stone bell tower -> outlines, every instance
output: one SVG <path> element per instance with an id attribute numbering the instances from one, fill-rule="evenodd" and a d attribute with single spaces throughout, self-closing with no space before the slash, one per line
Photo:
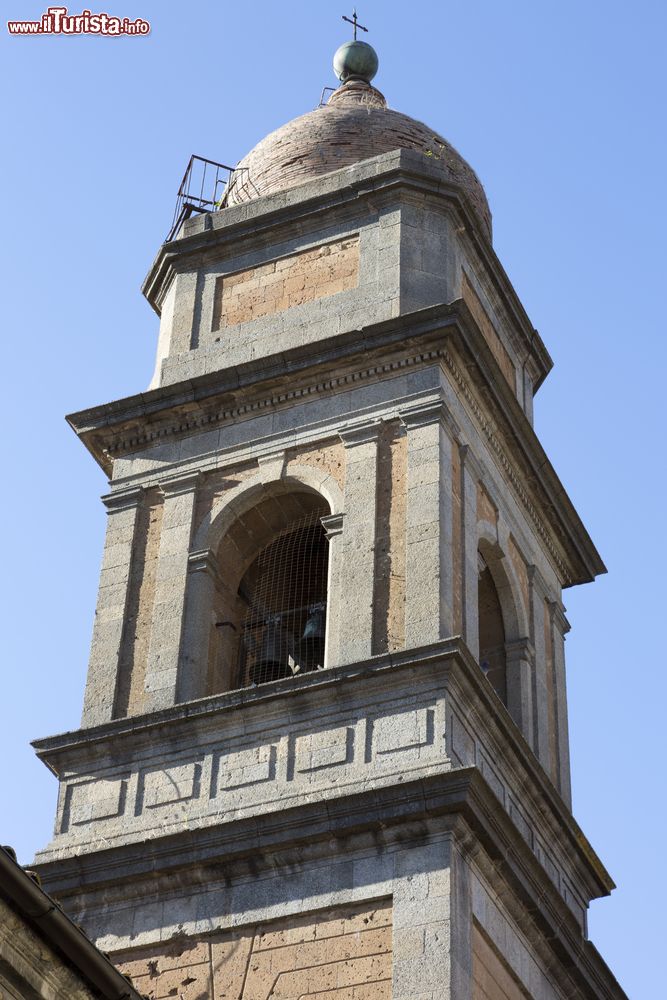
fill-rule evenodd
<path id="1" fill-rule="evenodd" d="M 341 85 L 324 105 L 271 133 L 238 164 L 219 208 L 186 219 L 159 251 L 143 289 L 160 318 L 159 359 L 149 391 L 70 416 L 71 425 L 110 478 L 107 532 L 82 724 L 78 731 L 36 741 L 36 751 L 61 781 L 55 835 L 37 860 L 46 887 L 148 997 L 193 1000 L 544 1000 L 624 997 L 586 934 L 587 908 L 614 886 L 571 814 L 562 588 L 593 580 L 604 566 L 532 429 L 532 399 L 552 364 L 492 248 L 490 211 L 479 179 L 458 153 L 432 129 L 391 109 L 370 82 L 378 61 L 371 47 L 355 40 L 336 54 Z"/>

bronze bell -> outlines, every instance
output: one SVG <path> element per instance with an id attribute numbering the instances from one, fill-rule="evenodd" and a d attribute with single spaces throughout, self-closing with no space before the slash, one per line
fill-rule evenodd
<path id="1" fill-rule="evenodd" d="M 281 619 L 279 615 L 267 619 L 259 652 L 251 668 L 250 678 L 253 683 L 260 684 L 286 677 L 291 676 L 291 671 L 288 661 L 288 636 L 281 624 Z"/>
<path id="2" fill-rule="evenodd" d="M 325 636 L 325 609 L 326 605 L 322 602 L 311 605 L 309 609 L 309 616 L 306 622 L 302 638 L 305 640 L 319 640 L 323 641 Z"/>
<path id="3" fill-rule="evenodd" d="M 306 622 L 301 640 L 299 644 L 299 669 L 307 672 L 322 668 L 324 659 L 325 631 L 325 617 L 326 605 L 323 601 L 309 606 L 309 616 Z"/>

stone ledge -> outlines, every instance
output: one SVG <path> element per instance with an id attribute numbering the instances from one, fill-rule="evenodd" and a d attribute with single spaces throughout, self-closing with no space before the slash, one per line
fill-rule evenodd
<path id="1" fill-rule="evenodd" d="M 469 863 L 481 865 L 499 895 L 520 908 L 534 935 L 545 941 L 589 996 L 619 998 L 624 995 L 593 947 L 582 936 L 582 928 L 553 885 L 545 881 L 542 868 L 476 768 L 469 768 L 343 797 L 325 806 L 314 804 L 287 809 L 271 820 L 243 820 L 207 831 L 192 831 L 50 863 L 39 864 L 40 875 L 61 898 L 99 893 L 105 900 L 111 886 L 116 896 L 141 895 L 158 875 L 170 885 L 175 876 L 181 893 L 199 890 L 204 883 L 209 889 L 222 879 L 227 886 L 237 879 L 256 879 L 265 871 L 292 872 L 296 866 L 312 864 L 311 854 L 318 850 L 321 860 L 329 854 L 352 856 L 364 844 L 384 853 L 399 849 L 415 838 L 421 843 L 446 836 L 454 840 Z"/>
<path id="2" fill-rule="evenodd" d="M 251 690 L 242 690 L 36 742 L 37 753 L 63 781 L 55 841 L 39 856 L 40 862 L 97 853 L 97 844 L 126 845 L 175 836 L 187 825 L 190 835 L 207 837 L 211 829 L 228 828 L 255 817 L 265 835 L 295 809 L 316 806 L 329 813 L 368 789 L 402 800 L 406 783 L 440 777 L 475 766 L 511 818 L 516 838 L 524 841 L 583 924 L 589 899 L 608 893 L 614 885 L 506 711 L 460 639 L 454 638 L 413 651 L 383 656 Z M 156 758 L 154 746 L 163 748 Z M 187 803 L 187 822 L 182 803 Z"/>

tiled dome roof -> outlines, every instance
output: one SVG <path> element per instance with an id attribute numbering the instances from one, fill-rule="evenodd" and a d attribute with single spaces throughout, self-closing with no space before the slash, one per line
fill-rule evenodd
<path id="1" fill-rule="evenodd" d="M 439 162 L 451 183 L 464 191 L 487 236 L 491 236 L 491 215 L 483 188 L 474 171 L 451 145 L 426 125 L 387 107 L 384 96 L 369 84 L 359 80 L 350 80 L 332 94 L 327 104 L 289 122 L 264 138 L 238 164 L 227 194 L 227 204 L 234 205 L 259 196 L 287 189 L 314 178 L 380 154 L 402 148 L 421 150 Z"/>

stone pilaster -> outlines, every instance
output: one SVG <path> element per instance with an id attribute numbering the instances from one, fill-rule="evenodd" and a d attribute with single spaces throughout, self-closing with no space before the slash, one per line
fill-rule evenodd
<path id="1" fill-rule="evenodd" d="M 188 562 L 199 473 L 161 484 L 161 489 L 164 496 L 164 509 L 159 548 L 153 616 L 146 674 L 146 710 L 156 710 L 173 705 L 176 701 L 179 660 L 184 621 L 186 586 L 188 578 Z"/>
<path id="2" fill-rule="evenodd" d="M 468 445 L 460 445 L 461 463 L 462 547 L 462 582 L 463 638 L 475 658 L 479 658 L 478 582 L 479 575 L 478 564 L 477 507 L 477 483 L 481 474 L 478 464 Z"/>
<path id="3" fill-rule="evenodd" d="M 545 641 L 545 600 L 547 596 L 547 586 L 537 567 L 533 565 L 528 568 L 530 584 L 530 617 L 531 641 L 534 648 L 534 668 L 532 673 L 533 717 L 533 749 L 545 770 L 550 773 L 549 712 L 549 685 L 547 675 L 547 651 Z"/>
<path id="4" fill-rule="evenodd" d="M 116 691 L 126 615 L 138 510 L 143 494 L 143 488 L 132 488 L 102 496 L 108 515 L 107 528 L 84 702 L 82 725 L 86 727 L 110 721 L 113 717 Z"/>
<path id="5" fill-rule="evenodd" d="M 452 475 L 452 442 L 449 430 L 445 423 L 445 411 L 442 403 L 438 401 L 404 411 L 400 415 L 407 432 L 406 580 L 405 641 L 406 648 L 436 641 L 452 634 L 453 626 Z"/>
<path id="6" fill-rule="evenodd" d="M 340 436 L 345 447 L 346 463 L 344 498 L 345 515 L 343 532 L 338 545 L 340 576 L 338 608 L 339 616 L 338 663 L 354 662 L 369 657 L 372 652 L 373 606 L 375 579 L 375 552 L 377 521 L 377 478 L 378 438 L 381 422 L 378 420 L 363 426 L 342 431 Z"/>
<path id="7" fill-rule="evenodd" d="M 472 965 L 471 927 L 472 923 L 471 898 L 468 868 L 453 838 L 448 838 L 437 844 L 430 844 L 422 849 L 412 847 L 411 851 L 397 855 L 393 891 L 394 942 L 392 1000 L 412 1000 L 416 997 L 449 1000 L 470 1000 Z"/>
<path id="8" fill-rule="evenodd" d="M 340 615 L 338 611 L 341 600 L 341 590 L 344 585 L 345 576 L 342 566 L 343 543 L 342 536 L 344 515 L 340 513 L 321 517 L 321 522 L 325 530 L 329 546 L 328 578 L 327 589 L 327 613 L 324 667 L 336 666 L 340 661 Z"/>
<path id="9" fill-rule="evenodd" d="M 177 682 L 177 702 L 183 702 L 202 697 L 209 693 L 209 651 L 215 590 L 219 575 L 215 558 L 209 549 L 189 554 L 187 589 L 182 640 Z M 223 689 L 216 686 L 215 690 Z"/>
<path id="10" fill-rule="evenodd" d="M 535 652 L 530 640 L 524 638 L 506 643 L 507 708 L 514 721 L 521 731 L 529 745 L 533 746 L 534 740 L 533 701 L 532 678 Z"/>
<path id="11" fill-rule="evenodd" d="M 183 354 L 197 346 L 193 341 L 195 334 L 197 297 L 199 280 L 197 272 L 178 272 L 175 279 L 175 296 L 170 339 L 170 354 Z"/>
<path id="12" fill-rule="evenodd" d="M 571 807 L 571 788 L 566 680 L 565 649 L 564 648 L 565 638 L 570 626 L 559 601 L 550 603 L 551 617 L 553 657 L 554 685 L 556 704 L 555 708 L 557 725 L 558 766 L 559 790 L 565 802 Z"/>

